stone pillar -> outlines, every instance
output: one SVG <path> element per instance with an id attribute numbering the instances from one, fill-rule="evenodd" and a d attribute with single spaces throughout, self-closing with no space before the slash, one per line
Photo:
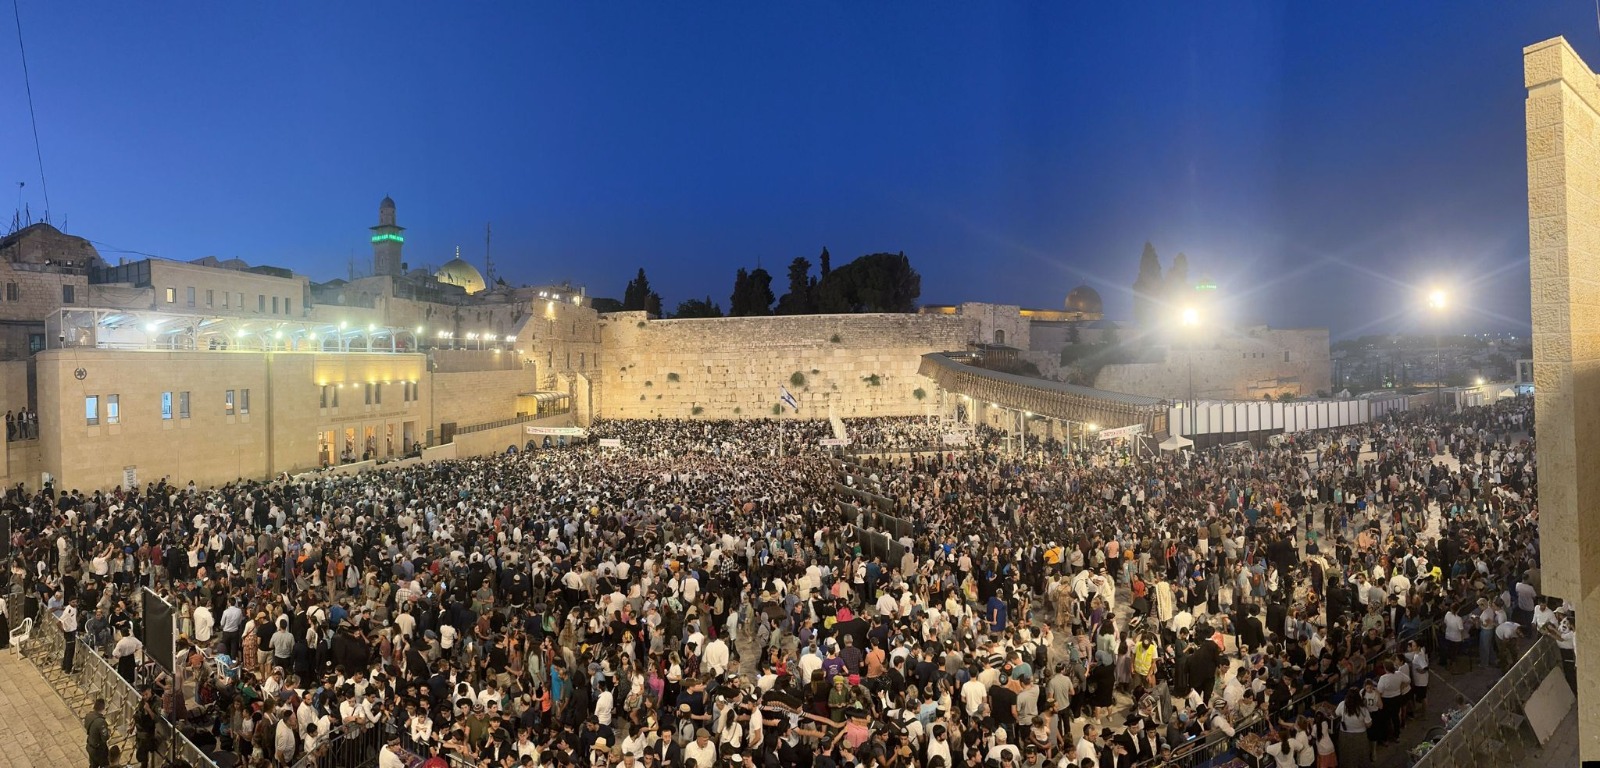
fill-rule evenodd
<path id="1" fill-rule="evenodd" d="M 1579 750 L 1582 761 L 1600 760 L 1600 624 L 1600 494 L 1600 392 L 1600 81 L 1564 40 L 1558 37 L 1524 49 L 1534 374 L 1539 469 L 1538 486 L 1543 593 L 1572 601 L 1578 608 L 1578 672 Z"/>

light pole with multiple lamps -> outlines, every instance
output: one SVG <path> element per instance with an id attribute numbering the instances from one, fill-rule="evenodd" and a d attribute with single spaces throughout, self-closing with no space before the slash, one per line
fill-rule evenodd
<path id="1" fill-rule="evenodd" d="M 1436 288 L 1429 292 L 1427 299 L 1427 306 L 1434 314 L 1442 317 L 1435 321 L 1435 334 L 1437 362 L 1436 381 L 1436 406 L 1442 409 L 1443 403 L 1442 393 L 1444 373 L 1441 324 L 1443 314 L 1448 304 L 1448 296 L 1445 290 Z"/>
<path id="2" fill-rule="evenodd" d="M 1194 441 L 1197 425 L 1195 411 L 1196 406 L 1193 379 L 1193 340 L 1192 336 L 1200 321 L 1199 311 L 1193 307 L 1184 307 L 1179 314 L 1179 323 L 1187 338 L 1186 353 L 1188 402 L 1186 406 L 1189 430 L 1188 439 Z"/>

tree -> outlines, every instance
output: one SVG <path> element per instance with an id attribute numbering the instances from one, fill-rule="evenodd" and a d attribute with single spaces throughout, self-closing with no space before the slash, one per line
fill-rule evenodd
<path id="1" fill-rule="evenodd" d="M 592 300 L 592 308 L 598 313 L 607 313 L 623 311 L 623 303 L 613 298 L 597 297 Z"/>
<path id="2" fill-rule="evenodd" d="M 772 276 L 763 268 L 759 267 L 749 274 L 749 297 L 747 305 L 748 314 L 752 315 L 763 316 L 772 314 L 772 306 L 776 298 L 771 288 Z"/>
<path id="3" fill-rule="evenodd" d="M 763 316 L 772 314 L 771 306 L 775 299 L 771 287 L 772 277 L 764 268 L 759 268 L 748 272 L 741 267 L 738 271 L 733 294 L 730 299 L 729 316 Z"/>
<path id="4" fill-rule="evenodd" d="M 743 316 L 749 288 L 749 272 L 742 267 L 737 270 L 734 286 L 730 299 L 729 316 Z"/>
<path id="5" fill-rule="evenodd" d="M 1165 292 L 1169 301 L 1180 303 L 1187 301 L 1193 290 L 1188 273 L 1188 264 L 1186 255 L 1180 252 L 1174 259 L 1167 271 L 1165 279 Z"/>
<path id="6" fill-rule="evenodd" d="M 691 299 L 680 302 L 674 314 L 674 318 L 719 318 L 724 316 L 720 306 L 712 302 L 708 295 L 703 300 Z"/>
<path id="7" fill-rule="evenodd" d="M 803 257 L 797 257 L 791 263 L 788 270 L 788 292 L 778 299 L 776 314 L 783 315 L 793 315 L 814 314 L 816 310 L 813 294 L 816 288 L 816 280 L 810 277 L 811 262 Z"/>
<path id="8" fill-rule="evenodd" d="M 818 284 L 816 295 L 817 310 L 826 313 L 915 313 L 920 292 L 920 276 L 911 266 L 906 256 L 902 253 L 879 253 L 863 256 L 830 272 Z"/>
<path id="9" fill-rule="evenodd" d="M 657 316 L 661 315 L 661 297 L 651 289 L 644 270 L 641 266 L 636 277 L 628 283 L 624 293 L 623 306 L 624 311 L 645 311 Z"/>
<path id="10" fill-rule="evenodd" d="M 1142 326 L 1150 326 L 1156 319 L 1156 314 L 1161 303 L 1161 297 L 1164 280 L 1160 260 L 1152 244 L 1146 241 L 1141 257 L 1138 275 L 1133 285 L 1134 297 L 1134 321 Z"/>
<path id="11" fill-rule="evenodd" d="M 820 275 L 822 279 L 826 279 L 831 272 L 831 257 L 827 248 L 824 247 L 819 257 L 820 263 Z"/>

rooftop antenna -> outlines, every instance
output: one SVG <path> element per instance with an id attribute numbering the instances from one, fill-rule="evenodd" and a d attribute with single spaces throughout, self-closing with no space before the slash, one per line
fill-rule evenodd
<path id="1" fill-rule="evenodd" d="M 494 272 L 491 249 L 492 229 L 492 222 L 486 222 L 485 248 L 486 268 L 485 279 L 487 284 L 493 284 L 494 278 Z"/>
<path id="2" fill-rule="evenodd" d="M 44 222 L 48 222 L 50 205 L 48 195 L 48 188 L 42 161 L 42 151 L 39 139 L 36 116 L 31 90 L 31 80 L 28 70 L 20 16 L 19 0 L 13 0 L 14 14 L 18 35 L 19 51 L 20 51 L 31 124 L 35 146 L 37 163 L 39 168 L 42 193 L 45 204 Z"/>

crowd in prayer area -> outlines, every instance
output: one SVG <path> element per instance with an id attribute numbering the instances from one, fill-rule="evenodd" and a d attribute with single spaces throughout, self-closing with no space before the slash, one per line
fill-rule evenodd
<path id="1" fill-rule="evenodd" d="M 821 446 L 829 421 L 601 421 L 569 445 L 515 447 L 500 455 L 204 488 L 154 484 L 135 491 L 12 490 L 4 502 L 14 521 L 9 581 L 142 690 L 132 761 L 153 764 L 158 719 L 172 717 L 241 766 L 286 766 L 378 728 L 379 767 L 416 766 L 1043 768 L 1190 765 L 1224 756 L 1267 766 L 1366 767 L 1401 738 L 1405 723 L 1442 714 L 1427 696 L 1431 676 L 1481 665 L 1505 670 L 1540 633 L 1554 637 L 1571 662 L 1573 607 L 1541 596 L 1530 397 L 1455 412 L 1403 411 L 1355 428 L 1287 435 L 1263 445 L 1152 453 L 1121 439 L 1071 445 L 1031 437 L 1026 451 L 993 431 L 923 418 L 845 420 L 849 449 Z M 137 589 L 150 586 L 176 608 L 181 683 L 145 664 Z M 908 526 L 880 532 L 883 510 Z M 940 439 L 954 429 L 970 436 L 961 446 Z M 4 620 L 18 622 L 25 608 L 14 599 Z"/>

